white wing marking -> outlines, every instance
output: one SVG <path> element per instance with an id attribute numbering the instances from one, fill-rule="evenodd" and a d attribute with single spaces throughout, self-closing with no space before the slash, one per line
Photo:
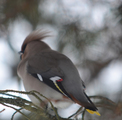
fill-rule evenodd
<path id="1" fill-rule="evenodd" d="M 61 77 L 57 76 L 53 77 L 51 77 L 50 80 L 52 80 L 53 82 L 57 82 L 56 81 L 61 79 Z"/>
<path id="2" fill-rule="evenodd" d="M 42 80 L 43 82 L 42 76 L 39 74 L 37 74 L 37 75 L 41 82 Z"/>

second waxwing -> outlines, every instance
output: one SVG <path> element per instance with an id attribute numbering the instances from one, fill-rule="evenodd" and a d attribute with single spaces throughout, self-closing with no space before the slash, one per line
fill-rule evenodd
<path id="1" fill-rule="evenodd" d="M 49 36 L 48 33 L 41 30 L 37 30 L 29 34 L 25 39 L 22 45 L 20 53 L 21 53 L 21 60 L 18 66 L 17 70 L 18 74 L 23 81 L 24 86 L 26 91 L 30 91 L 34 90 L 37 91 L 49 99 L 56 108 L 66 108 L 70 106 L 71 104 L 76 103 L 84 107 L 88 112 L 92 114 L 97 113 L 95 114 L 100 115 L 95 106 L 88 96 L 86 94 L 84 88 L 85 87 L 83 82 L 81 79 L 77 69 L 70 59 L 66 56 L 58 52 L 51 49 L 47 44 L 42 41 L 43 39 L 44 38 Z M 32 102 L 39 106 L 41 105 L 40 101 L 38 100 L 33 96 L 29 96 Z M 48 104 L 48 102 L 45 98 L 41 97 L 41 99 L 46 103 L 44 104 Z"/>

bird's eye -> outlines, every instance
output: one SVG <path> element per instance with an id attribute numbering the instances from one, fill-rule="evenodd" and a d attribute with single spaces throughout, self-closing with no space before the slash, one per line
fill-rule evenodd
<path id="1" fill-rule="evenodd" d="M 20 55 L 20 59 L 22 59 L 23 51 L 18 52 Z"/>

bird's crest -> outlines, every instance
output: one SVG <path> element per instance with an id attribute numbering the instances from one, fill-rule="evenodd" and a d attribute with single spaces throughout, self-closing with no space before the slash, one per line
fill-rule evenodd
<path id="1" fill-rule="evenodd" d="M 41 40 L 46 37 L 50 37 L 52 35 L 48 34 L 52 32 L 44 30 L 37 30 L 32 32 L 25 38 L 25 39 L 22 45 L 21 50 L 22 51 L 24 51 L 25 48 L 28 43 L 32 41 L 36 41 Z"/>

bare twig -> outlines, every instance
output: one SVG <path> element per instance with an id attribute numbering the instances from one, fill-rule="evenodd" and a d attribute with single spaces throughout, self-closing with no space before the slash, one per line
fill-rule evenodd
<path id="1" fill-rule="evenodd" d="M 12 120 L 13 120 L 13 119 L 15 115 L 18 111 L 15 111 L 12 116 L 11 119 Z M 19 110 L 19 111 L 23 109 L 24 108 L 21 108 L 17 110 Z"/>
<path id="2" fill-rule="evenodd" d="M 53 109 L 55 113 L 58 120 L 59 120 L 59 117 L 57 112 L 53 105 L 48 98 L 47 98 L 38 92 L 36 91 L 30 91 L 36 93 L 48 100 L 48 101 L 51 105 L 51 106 Z"/>
<path id="3" fill-rule="evenodd" d="M 79 115 L 79 111 L 80 113 L 83 108 L 84 107 L 82 107 L 80 107 L 74 114 L 68 117 L 68 119 L 69 119 L 77 115 L 78 113 Z"/>
<path id="4" fill-rule="evenodd" d="M 86 111 L 85 108 L 82 114 L 82 120 L 84 120 L 85 112 Z"/>
<path id="5" fill-rule="evenodd" d="M 9 107 L 17 111 L 13 114 L 11 119 L 13 120 L 14 115 L 18 112 L 28 119 L 29 119 L 29 118 L 19 110 L 24 109 L 25 109 L 32 112 L 37 114 L 41 116 L 43 116 L 48 119 L 48 117 L 46 116 L 44 116 L 45 111 L 44 108 L 41 108 L 36 105 L 30 101 L 26 100 L 23 98 L 13 95 L 10 94 L 10 92 L 23 94 L 28 95 L 32 95 L 36 98 L 41 102 L 44 102 L 41 99 L 42 97 L 46 99 L 50 104 L 56 115 L 57 120 L 68 120 L 75 116 L 76 117 L 80 114 L 82 114 L 82 120 L 84 120 L 85 112 L 86 110 L 81 111 L 83 107 L 79 108 L 79 110 L 78 110 L 72 115 L 67 119 L 61 118 L 59 117 L 57 112 L 53 105 L 48 98 L 47 98 L 38 92 L 36 91 L 25 92 L 25 91 L 8 90 L 0 90 L 0 94 L 7 96 L 8 96 L 8 98 L 4 97 L 0 97 L 0 103 L 5 106 Z M 100 96 L 91 96 L 89 97 L 93 99 L 97 99 L 100 101 L 95 102 L 96 107 L 103 107 L 114 111 L 117 106 L 116 103 L 115 103 L 107 98 Z M 18 109 L 10 105 L 13 105 L 17 107 L 21 107 Z M 4 111 L 3 109 L 1 112 L 0 110 L 0 113 Z M 54 120 L 56 120 L 55 117 Z"/>
<path id="6" fill-rule="evenodd" d="M 3 103 L 0 103 L 3 105 L 7 107 L 9 107 L 15 110 L 21 114 L 26 118 L 29 120 L 30 120 L 28 117 L 19 110 L 11 106 L 7 105 Z"/>
<path id="7" fill-rule="evenodd" d="M 116 103 L 105 97 L 101 96 L 88 96 L 91 98 L 103 100 L 110 103 L 114 105 L 116 105 Z"/>
<path id="8" fill-rule="evenodd" d="M 0 111 L 1 114 L 2 112 L 6 110 L 4 109 Z"/>
<path id="9" fill-rule="evenodd" d="M 39 96 L 43 97 L 48 100 L 51 105 L 51 106 L 53 109 L 55 113 L 58 120 L 59 120 L 59 117 L 56 110 L 55 109 L 53 105 L 48 98 L 47 98 L 38 92 L 37 91 L 33 91 L 27 92 L 23 91 L 9 90 L 0 90 L 0 94 L 3 94 L 9 96 L 14 97 L 14 99 L 10 98 L 6 98 L 0 97 L 0 102 L 2 99 L 2 103 L 4 100 L 4 102 L 14 105 L 21 107 L 24 109 L 28 110 L 32 112 L 37 112 L 37 109 L 36 108 L 40 109 L 41 108 L 37 106 L 31 102 L 17 96 L 6 93 L 8 92 L 13 92 L 23 94 L 32 95 L 37 98 L 40 102 L 43 102 L 40 98 Z M 43 113 L 44 111 L 43 107 L 41 110 L 40 114 L 41 112 L 42 114 L 42 110 L 43 108 Z M 35 107 L 32 107 L 33 106 Z"/>

